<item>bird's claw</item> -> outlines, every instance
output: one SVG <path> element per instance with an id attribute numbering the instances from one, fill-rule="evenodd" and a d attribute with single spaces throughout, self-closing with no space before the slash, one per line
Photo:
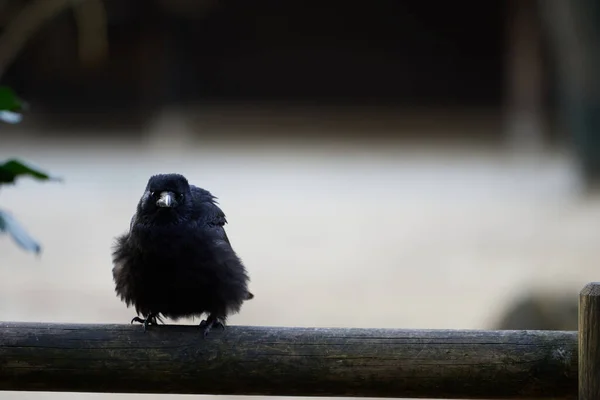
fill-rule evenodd
<path id="1" fill-rule="evenodd" d="M 131 321 L 131 325 L 135 322 L 143 323 L 142 324 L 144 333 L 145 332 L 146 332 L 148 326 L 151 325 L 157 325 L 156 315 L 151 314 L 145 319 L 143 319 L 138 316 L 134 317 Z"/>
<path id="2" fill-rule="evenodd" d="M 225 331 L 225 326 L 222 321 L 216 318 L 210 318 L 210 316 L 207 320 L 204 320 L 199 324 L 199 328 L 203 330 L 203 336 L 206 337 L 210 331 L 214 328 L 220 328 Z"/>

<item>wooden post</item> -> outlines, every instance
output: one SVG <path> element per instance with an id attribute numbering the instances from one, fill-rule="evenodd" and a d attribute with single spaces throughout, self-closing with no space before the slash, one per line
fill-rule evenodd
<path id="1" fill-rule="evenodd" d="M 580 293 L 579 308 L 579 359 L 578 363 L 579 387 L 579 400 L 592 400 L 600 399 L 600 282 L 594 282 L 585 286 Z"/>

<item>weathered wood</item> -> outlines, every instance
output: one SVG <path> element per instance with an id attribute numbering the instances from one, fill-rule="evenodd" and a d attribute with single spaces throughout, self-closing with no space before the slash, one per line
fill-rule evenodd
<path id="1" fill-rule="evenodd" d="M 590 283 L 583 288 L 580 293 L 579 306 L 579 396 L 580 400 L 592 400 L 600 399 L 600 283 Z"/>
<path id="2" fill-rule="evenodd" d="M 205 341 L 195 326 L 157 326 L 144 333 L 139 325 L 77 325 L 26 323 L 0 323 L 0 390 L 103 392 L 305 396 L 346 396 L 434 398 L 554 398 L 575 399 L 577 395 L 577 333 L 553 331 L 490 331 L 290 328 L 229 326 L 226 331 L 213 331 Z"/>

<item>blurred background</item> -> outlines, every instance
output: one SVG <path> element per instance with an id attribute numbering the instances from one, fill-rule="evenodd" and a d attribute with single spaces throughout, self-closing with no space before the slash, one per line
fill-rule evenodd
<path id="1" fill-rule="evenodd" d="M 600 77 L 598 21 L 600 5 L 592 0 L 462 0 L 450 2 L 380 0 L 368 3 L 335 1 L 131 0 L 0 0 L 0 84 L 11 86 L 29 105 L 20 124 L 0 126 L 0 159 L 19 157 L 65 178 L 63 183 L 41 183 L 27 178 L 1 190 L 0 206 L 10 211 L 44 247 L 37 257 L 18 248 L 7 235 L 0 238 L 0 320 L 100 323 L 128 323 L 135 313 L 116 298 L 111 272 L 111 248 L 115 236 L 125 232 L 150 174 L 177 172 L 216 195 L 229 220 L 227 234 L 249 270 L 254 297 L 229 324 L 341 327 L 577 330 L 577 294 L 587 282 L 598 280 L 600 201 L 597 188 L 600 175 Z M 56 394 L 3 392 L 2 399 L 125 398 L 129 395 Z"/>

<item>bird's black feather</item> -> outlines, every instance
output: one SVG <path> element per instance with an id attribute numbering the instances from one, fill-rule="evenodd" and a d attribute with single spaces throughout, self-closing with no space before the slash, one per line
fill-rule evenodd
<path id="1" fill-rule="evenodd" d="M 199 316 L 205 313 L 209 315 L 204 323 L 206 334 L 214 324 L 224 324 L 228 315 L 239 312 L 243 302 L 254 297 L 248 290 L 249 277 L 241 260 L 233 249 L 224 228 L 227 221 L 224 213 L 217 204 L 216 197 L 206 190 L 189 184 L 186 178 L 178 174 L 167 174 L 151 176 L 132 218 L 129 232 L 117 237 L 113 252 L 113 275 L 116 293 L 129 306 L 134 306 L 138 315 L 142 315 L 145 319 L 133 318 L 147 324 L 164 317 L 176 320 L 186 317 Z M 158 196 L 164 192 L 172 193 L 173 205 L 166 207 L 159 207 Z"/>

